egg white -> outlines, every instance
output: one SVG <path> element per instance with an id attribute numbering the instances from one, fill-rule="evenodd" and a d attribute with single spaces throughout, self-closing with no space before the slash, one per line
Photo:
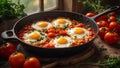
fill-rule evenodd
<path id="1" fill-rule="evenodd" d="M 75 29 L 76 28 L 72 28 L 68 30 L 70 36 L 73 38 L 83 39 L 85 37 L 89 35 L 89 31 L 88 30 L 84 28 L 79 28 L 81 29 L 85 32 L 81 34 L 76 34 L 74 33 Z"/>
<path id="2" fill-rule="evenodd" d="M 59 19 L 59 18 L 57 19 L 52 22 L 54 26 L 54 27 L 58 27 L 65 28 L 63 27 L 71 25 L 72 22 L 70 20 L 62 18 L 62 19 L 64 19 L 66 23 L 64 24 L 60 24 L 58 23 Z M 61 19 L 61 18 L 60 18 L 60 19 Z"/>
<path id="3" fill-rule="evenodd" d="M 41 30 L 50 28 L 52 25 L 51 23 L 47 22 L 48 26 L 44 27 L 41 27 L 37 25 L 42 22 L 44 21 L 39 21 L 37 22 L 32 24 L 32 28 L 36 29 L 37 30 Z"/>
<path id="4" fill-rule="evenodd" d="M 53 44 L 55 45 L 55 48 L 61 48 L 70 47 L 70 45 L 71 45 L 73 41 L 70 37 L 66 36 L 63 37 L 66 39 L 67 39 L 67 43 L 63 44 L 60 44 L 56 41 L 58 41 L 58 37 L 53 40 Z M 62 37 L 64 36 L 59 36 Z"/>
<path id="5" fill-rule="evenodd" d="M 25 42 L 30 43 L 35 43 L 39 42 L 44 39 L 45 39 L 46 36 L 45 35 L 41 35 L 40 32 L 36 31 L 40 36 L 40 38 L 36 39 L 32 39 L 29 37 L 30 35 L 31 34 L 35 31 L 31 31 L 29 34 L 29 32 L 25 34 L 24 34 L 23 38 Z"/>

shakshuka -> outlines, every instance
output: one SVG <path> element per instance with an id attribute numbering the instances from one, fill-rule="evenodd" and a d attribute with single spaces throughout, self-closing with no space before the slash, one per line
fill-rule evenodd
<path id="1" fill-rule="evenodd" d="M 44 48 L 63 48 L 68 47 L 79 46 L 85 43 L 86 43 L 91 40 L 95 37 L 95 33 L 93 29 L 88 25 L 84 24 L 84 22 L 81 22 L 67 18 L 63 17 L 59 17 L 57 18 L 52 19 L 40 20 L 32 21 L 31 24 L 28 24 L 24 26 L 24 28 L 19 31 L 18 36 L 22 41 L 33 46 L 36 46 Z"/>

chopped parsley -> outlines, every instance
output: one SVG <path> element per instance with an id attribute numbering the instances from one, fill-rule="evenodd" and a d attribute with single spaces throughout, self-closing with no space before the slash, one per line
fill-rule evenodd
<path id="1" fill-rule="evenodd" d="M 65 24 L 67 25 L 64 25 L 64 29 L 68 28 L 69 26 L 69 24 Z"/>

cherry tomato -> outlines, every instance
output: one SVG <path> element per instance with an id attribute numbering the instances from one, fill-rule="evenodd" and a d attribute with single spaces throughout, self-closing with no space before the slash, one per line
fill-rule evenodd
<path id="1" fill-rule="evenodd" d="M 29 59 L 25 61 L 24 66 L 23 68 L 41 68 L 41 66 L 39 60 L 35 57 L 30 57 Z"/>
<path id="2" fill-rule="evenodd" d="M 118 43 L 119 39 L 119 35 L 117 33 L 113 32 L 107 32 L 104 37 L 105 42 L 107 42 L 109 44 L 114 44 Z"/>
<path id="3" fill-rule="evenodd" d="M 101 26 L 102 27 L 108 27 L 109 25 L 107 21 L 102 20 L 102 21 L 97 22 L 97 23 L 100 29 Z"/>
<path id="4" fill-rule="evenodd" d="M 111 12 L 107 14 L 109 15 L 107 16 L 116 16 L 116 12 Z"/>
<path id="5" fill-rule="evenodd" d="M 99 28 L 99 33 L 98 34 L 101 39 L 104 39 L 104 35 L 108 32 L 110 31 L 108 27 L 103 27 Z"/>
<path id="6" fill-rule="evenodd" d="M 75 26 L 80 27 L 86 26 L 82 23 L 79 23 L 79 24 Z"/>
<path id="7" fill-rule="evenodd" d="M 95 15 L 94 13 L 90 12 L 88 13 L 86 13 L 86 15 L 87 17 L 91 17 Z"/>
<path id="8" fill-rule="evenodd" d="M 56 32 L 55 29 L 51 28 L 53 29 L 48 29 L 47 32 L 49 33 L 50 32 L 55 33 Z"/>
<path id="9" fill-rule="evenodd" d="M 89 31 L 89 35 L 92 36 L 96 35 L 95 34 L 93 31 Z"/>
<path id="10" fill-rule="evenodd" d="M 118 23 L 116 21 L 112 21 L 111 23 L 110 21 L 109 28 L 113 31 L 117 31 L 117 30 L 119 27 Z"/>
<path id="11" fill-rule="evenodd" d="M 17 52 L 19 53 L 14 53 L 10 55 L 8 62 L 11 68 L 23 68 L 23 65 L 25 61 L 25 55 L 23 53 Z"/>
<path id="12" fill-rule="evenodd" d="M 74 28 L 74 26 L 72 25 L 70 25 L 69 28 Z"/>
<path id="13" fill-rule="evenodd" d="M 63 30 L 59 32 L 59 34 L 64 36 L 68 35 L 66 31 L 64 30 Z"/>
<path id="14" fill-rule="evenodd" d="M 90 28 L 87 28 L 88 31 L 92 31 L 93 29 L 89 27 Z"/>
<path id="15" fill-rule="evenodd" d="M 57 36 L 56 33 L 53 33 L 51 32 L 47 34 L 49 38 L 53 38 Z"/>
<path id="16" fill-rule="evenodd" d="M 58 33 L 63 29 L 61 28 L 57 28 L 56 31 L 56 33 Z"/>
<path id="17" fill-rule="evenodd" d="M 49 43 L 43 46 L 45 48 L 55 48 L 54 44 L 49 44 Z"/>
<path id="18" fill-rule="evenodd" d="M 114 21 L 118 21 L 117 20 L 115 16 L 111 16 L 108 18 L 108 22 Z"/>
<path id="19" fill-rule="evenodd" d="M 106 21 L 108 17 L 106 16 L 108 15 L 103 15 L 99 17 L 94 21 L 98 22 L 102 20 L 105 20 Z"/>
<path id="20" fill-rule="evenodd" d="M 0 56 L 6 59 L 8 59 L 10 55 L 14 52 L 15 52 L 16 48 L 13 43 L 8 42 L 8 43 L 3 44 L 0 48 Z"/>

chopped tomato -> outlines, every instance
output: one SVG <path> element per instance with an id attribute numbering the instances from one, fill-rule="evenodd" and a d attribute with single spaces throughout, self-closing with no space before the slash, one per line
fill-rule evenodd
<path id="1" fill-rule="evenodd" d="M 56 31 L 56 33 L 58 33 L 63 29 L 61 28 L 57 28 Z"/>
<path id="2" fill-rule="evenodd" d="M 51 32 L 47 34 L 49 38 L 53 38 L 57 36 L 57 35 L 58 34 L 54 33 Z"/>
<path id="3" fill-rule="evenodd" d="M 55 48 L 54 44 L 49 44 L 49 43 L 45 45 L 44 44 L 44 48 Z"/>
<path id="4" fill-rule="evenodd" d="M 82 23 L 79 23 L 79 24 L 75 26 L 80 27 L 86 26 Z"/>
<path id="5" fill-rule="evenodd" d="M 92 36 L 94 36 L 95 33 L 93 31 L 89 31 L 89 35 Z"/>
<path id="6" fill-rule="evenodd" d="M 53 29 L 48 29 L 47 32 L 49 33 L 50 32 L 55 33 L 56 32 L 55 29 L 51 28 Z"/>
<path id="7" fill-rule="evenodd" d="M 59 34 L 64 36 L 68 35 L 66 31 L 64 30 L 63 30 L 59 32 Z"/>
<path id="8" fill-rule="evenodd" d="M 70 25 L 69 28 L 74 28 L 74 26 L 72 25 Z"/>

